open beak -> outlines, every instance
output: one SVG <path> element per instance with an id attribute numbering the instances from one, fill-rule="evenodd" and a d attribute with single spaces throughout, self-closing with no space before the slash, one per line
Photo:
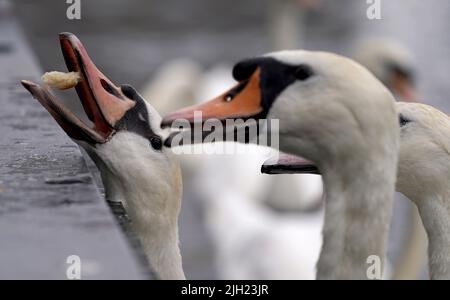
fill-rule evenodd
<path id="1" fill-rule="evenodd" d="M 198 105 L 189 107 L 170 114 L 164 117 L 161 124 L 161 128 L 169 127 L 177 120 L 186 120 L 192 124 L 199 122 L 203 123 L 209 119 L 217 119 L 221 121 L 228 119 L 243 119 L 258 118 L 263 114 L 264 110 L 262 105 L 262 101 L 260 83 L 260 69 L 258 68 L 249 79 L 241 81 L 235 86 L 221 95 L 205 103 Z M 201 118 L 199 121 L 195 115 L 201 113 Z"/>
<path id="2" fill-rule="evenodd" d="M 286 174 L 316 174 L 320 175 L 320 172 L 316 166 L 312 162 L 298 156 L 280 153 L 277 156 L 270 158 L 264 162 L 261 168 L 261 173 L 273 175 Z"/>
<path id="3" fill-rule="evenodd" d="M 61 33 L 59 37 L 62 51 L 67 67 L 70 72 L 79 72 L 80 79 L 75 88 L 85 111 L 88 117 L 93 123 L 92 128 L 85 124 L 71 112 L 63 106 L 59 100 L 50 92 L 46 86 L 41 86 L 35 83 L 28 81 L 22 81 L 23 86 L 44 106 L 63 129 L 72 139 L 85 141 L 91 144 L 104 143 L 114 134 L 116 124 L 121 120 L 128 110 L 134 107 L 135 103 L 124 95 L 121 89 L 114 84 L 104 75 L 97 68 L 88 55 L 84 47 L 77 37 L 70 33 Z"/>

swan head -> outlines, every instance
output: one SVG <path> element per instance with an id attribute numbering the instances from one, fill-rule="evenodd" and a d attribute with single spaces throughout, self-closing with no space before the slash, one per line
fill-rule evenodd
<path id="1" fill-rule="evenodd" d="M 194 122 L 194 112 L 202 112 L 203 121 L 213 118 L 221 120 L 230 119 L 259 119 L 266 118 L 279 120 L 280 150 L 302 156 L 319 164 L 333 163 L 339 160 L 350 160 L 365 152 L 397 152 L 398 126 L 393 97 L 386 87 L 366 69 L 357 63 L 347 58 L 330 53 L 295 50 L 271 53 L 260 57 L 244 60 L 234 66 L 233 75 L 238 82 L 236 86 L 209 102 L 173 113 L 165 117 L 162 122 L 162 127 L 169 127 L 175 120 L 182 119 Z M 349 153 L 349 144 L 356 151 Z"/>
<path id="2" fill-rule="evenodd" d="M 434 193 L 439 193 L 448 190 L 447 184 L 450 180 L 450 166 L 448 162 L 450 158 L 450 121 L 449 116 L 428 105 L 417 103 L 397 102 L 396 106 L 400 127 L 400 143 L 396 189 L 415 202 L 421 201 Z M 267 160 L 262 167 L 262 173 L 269 174 L 320 174 L 316 164 L 295 155 L 281 154 Z"/>
<path id="3" fill-rule="evenodd" d="M 448 190 L 448 183 L 450 180 L 450 167 L 449 163 L 450 155 L 450 120 L 448 116 L 440 111 L 430 106 L 424 104 L 410 103 L 398 103 L 397 108 L 399 115 L 401 130 L 401 142 L 399 158 L 398 171 L 397 190 L 412 200 L 417 202 L 426 199 L 430 196 L 441 193 Z"/>
<path id="4" fill-rule="evenodd" d="M 97 68 L 88 55 L 84 47 L 75 35 L 63 32 L 60 36 L 61 47 L 69 71 L 79 72 L 81 80 L 75 87 L 86 114 L 92 123 L 92 127 L 84 122 L 68 109 L 44 86 L 28 81 L 21 81 L 24 86 L 48 111 L 70 138 L 84 148 L 97 165 L 101 173 L 107 192 L 109 188 L 125 193 L 142 186 L 149 194 L 154 193 L 165 196 L 157 199 L 179 199 L 168 195 L 181 193 L 181 177 L 178 163 L 169 151 L 163 147 L 160 125 L 160 116 L 136 91 L 133 87 L 126 85 L 117 86 L 102 73 Z M 179 210 L 180 203 L 175 203 L 170 207 L 176 207 L 175 211 Z M 161 206 L 171 206 L 163 202 Z"/>
<path id="5" fill-rule="evenodd" d="M 415 64 L 413 56 L 408 49 L 396 41 L 388 38 L 373 38 L 361 42 L 356 49 L 354 56 L 357 61 L 366 67 L 392 91 L 397 96 L 399 100 L 409 102 L 414 102 L 418 99 L 418 95 L 415 89 Z"/>

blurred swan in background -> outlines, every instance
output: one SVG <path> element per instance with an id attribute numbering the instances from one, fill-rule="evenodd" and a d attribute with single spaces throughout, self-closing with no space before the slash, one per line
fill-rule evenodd
<path id="1" fill-rule="evenodd" d="M 373 38 L 362 41 L 357 46 L 354 55 L 355 60 L 359 62 L 366 67 L 391 90 L 399 101 L 412 102 L 418 101 L 418 95 L 415 89 L 416 72 L 415 61 L 411 52 L 404 46 L 395 40 L 388 38 Z"/>
<path id="2" fill-rule="evenodd" d="M 320 210 L 313 214 L 295 215 L 281 215 L 256 200 L 262 197 L 266 190 L 261 188 L 261 182 L 252 179 L 253 173 L 259 175 L 259 170 L 262 163 L 261 157 L 253 155 L 223 155 L 205 156 L 206 161 L 200 171 L 204 176 L 198 176 L 195 186 L 201 189 L 200 197 L 206 210 L 206 223 L 216 250 L 216 269 L 220 271 L 219 278 L 224 279 L 315 279 L 315 265 L 318 258 L 321 242 L 321 230 L 323 222 L 323 211 Z M 246 166 L 259 166 L 253 169 L 242 169 Z"/>

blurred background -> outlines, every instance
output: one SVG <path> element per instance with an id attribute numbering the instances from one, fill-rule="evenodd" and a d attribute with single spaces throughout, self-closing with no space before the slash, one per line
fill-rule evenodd
<path id="1" fill-rule="evenodd" d="M 61 0 L 13 0 L 13 8 L 31 47 L 45 71 L 66 71 L 58 41 L 58 33 L 64 31 L 75 33 L 84 44 L 95 63 L 113 82 L 133 84 L 162 114 L 179 107 L 205 100 L 232 84 L 231 69 L 234 63 L 241 59 L 281 49 L 301 49 L 330 51 L 355 58 L 362 57 L 376 47 L 383 53 L 395 52 L 396 56 L 414 76 L 414 84 L 420 100 L 448 113 L 450 89 L 447 73 L 450 68 L 450 2 L 443 0 L 381 0 L 381 20 L 368 20 L 366 13 L 369 5 L 360 0 L 248 0 L 237 3 L 217 0 L 128 0 L 81 0 L 81 20 L 69 20 L 66 16 L 67 4 Z M 183 207 L 180 222 L 181 246 L 186 276 L 191 279 L 235 279 L 310 278 L 320 249 L 320 233 L 322 214 L 320 177 L 310 176 L 272 177 L 260 175 L 259 170 L 265 155 L 236 156 L 182 157 L 184 184 Z M 388 273 L 393 276 L 408 247 L 416 249 L 414 256 L 402 267 L 406 278 L 427 278 L 425 263 L 425 244 L 422 230 L 414 215 L 414 208 L 398 195 L 390 243 Z M 64 94 L 67 104 L 75 109 L 77 101 L 72 101 L 74 96 Z"/>

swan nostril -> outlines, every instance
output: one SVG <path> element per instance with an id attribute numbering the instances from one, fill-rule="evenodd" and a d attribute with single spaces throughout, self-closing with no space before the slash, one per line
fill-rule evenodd
<path id="1" fill-rule="evenodd" d="M 247 85 L 248 84 L 248 80 L 243 82 L 242 82 L 236 86 L 236 87 L 231 90 L 224 96 L 224 100 L 227 102 L 231 102 L 238 94 L 242 92 Z"/>
<path id="2" fill-rule="evenodd" d="M 117 91 L 117 89 L 110 85 L 106 80 L 102 79 L 100 79 L 100 82 L 102 86 L 105 90 L 106 91 L 110 94 L 120 99 L 124 100 L 123 96 Z"/>

